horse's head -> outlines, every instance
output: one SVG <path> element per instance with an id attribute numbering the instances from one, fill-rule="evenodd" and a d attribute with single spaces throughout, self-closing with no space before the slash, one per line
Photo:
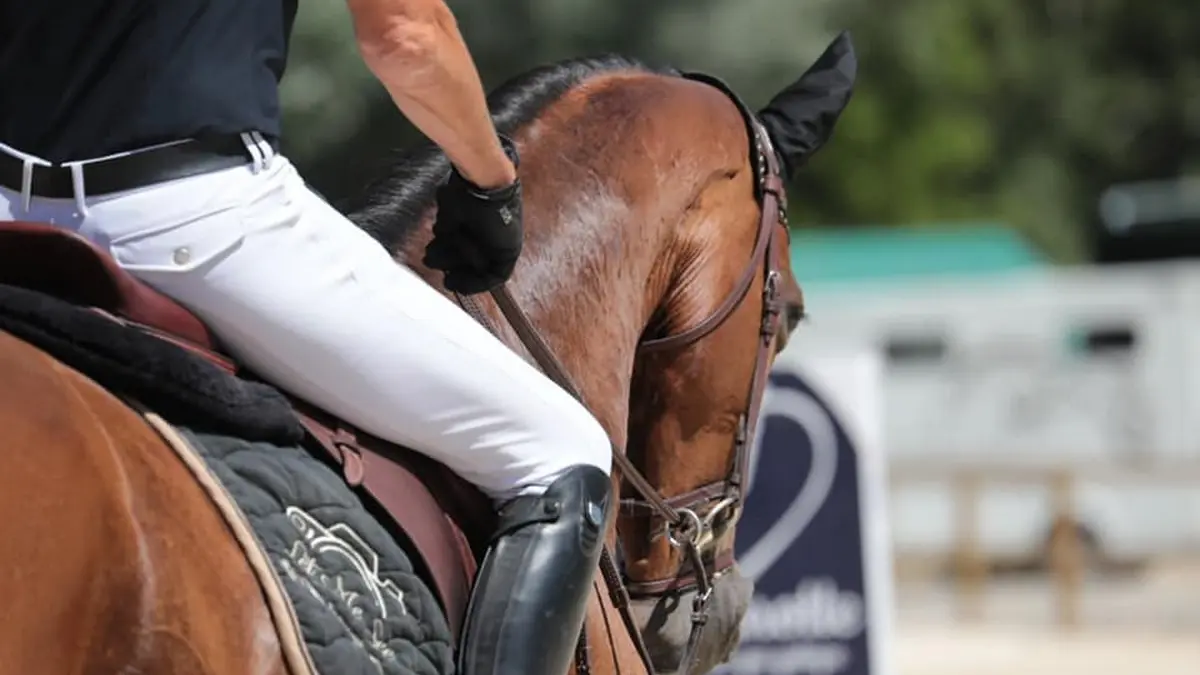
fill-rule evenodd
<path id="1" fill-rule="evenodd" d="M 751 584 L 739 577 L 733 561 L 733 533 L 743 498 L 754 425 L 770 365 L 803 312 L 801 292 L 789 265 L 784 180 L 825 142 L 850 95 L 854 77 L 852 47 L 843 34 L 799 81 L 786 89 L 756 116 L 718 80 L 652 70 L 622 57 L 568 61 L 531 71 L 500 87 L 489 99 L 498 128 L 518 142 L 525 195 L 526 247 L 509 288 L 567 371 L 587 404 L 625 454 L 616 462 L 623 500 L 608 541 L 620 544 L 623 575 L 634 597 L 632 617 L 658 671 L 677 670 L 698 607 L 709 622 L 694 646 L 691 672 L 705 672 L 727 658 L 737 641 L 737 628 L 750 600 Z M 449 169 L 442 154 L 426 146 L 373 188 L 352 217 L 436 286 L 440 277 L 417 262 L 431 233 L 433 190 Z M 480 309 L 518 351 L 521 343 L 492 301 L 480 299 Z"/>
<path id="2" fill-rule="evenodd" d="M 662 262 L 671 280 L 640 348 L 632 387 L 628 455 L 648 484 L 627 481 L 618 524 L 628 585 L 647 646 L 659 672 L 676 671 L 690 649 L 694 672 L 705 672 L 725 660 L 737 645 L 739 624 L 748 607 L 754 584 L 740 576 L 734 559 L 734 531 L 745 495 L 754 430 L 770 366 L 803 315 L 803 297 L 790 266 L 784 180 L 827 140 L 839 115 L 849 100 L 856 70 L 849 36 L 841 35 L 805 75 L 755 116 L 720 82 L 697 76 L 725 93 L 730 113 L 715 138 L 712 129 L 696 129 L 695 137 L 720 147 L 742 121 L 742 160 L 718 173 L 698 192 Z M 708 620 L 703 632 L 693 638 L 696 614 Z"/>

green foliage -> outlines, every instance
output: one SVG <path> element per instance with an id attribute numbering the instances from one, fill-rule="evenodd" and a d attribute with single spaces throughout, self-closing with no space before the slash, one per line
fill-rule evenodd
<path id="1" fill-rule="evenodd" d="M 285 112 L 285 138 L 288 153 L 303 164 L 315 160 L 334 146 L 359 133 L 369 133 L 364 124 L 371 108 L 383 101 L 382 91 L 359 57 L 345 0 L 301 1 L 291 45 L 291 52 L 281 89 L 282 104 Z"/>
<path id="2" fill-rule="evenodd" d="M 828 0 L 801 2 L 782 0 L 511 0 L 450 0 L 488 88 L 521 71 L 559 58 L 613 51 L 723 76 L 753 104 L 760 104 L 800 74 L 838 30 L 850 28 L 860 55 L 859 85 L 831 143 L 801 171 L 792 190 L 793 219 L 800 226 L 873 224 L 896 225 L 942 221 L 1004 221 L 1014 224 L 1051 255 L 1067 261 L 1085 256 L 1099 192 L 1115 181 L 1170 177 L 1195 170 L 1200 162 L 1200 52 L 1197 48 L 1200 3 L 1195 0 Z M 335 197 L 357 188 L 386 158 L 386 149 L 411 142 L 417 136 L 359 61 L 344 0 L 309 0 L 302 3 L 284 93 L 287 149 L 316 186 Z"/>
<path id="3" fill-rule="evenodd" d="M 1195 166 L 1200 138 L 1200 54 L 1193 45 L 1200 20 L 1200 3 L 1184 0 L 1137 3 L 1127 0 L 846 0 L 831 11 L 829 21 L 852 28 L 861 56 L 859 85 L 834 142 L 799 181 L 797 218 L 804 223 L 898 223 L 1000 218 L 1014 224 L 1055 257 L 1071 261 L 1086 255 L 1098 194 L 1115 181 L 1172 177 Z"/>

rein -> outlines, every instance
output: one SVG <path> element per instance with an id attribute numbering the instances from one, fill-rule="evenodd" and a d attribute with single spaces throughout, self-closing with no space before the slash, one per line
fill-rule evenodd
<path id="1" fill-rule="evenodd" d="M 637 582 L 625 581 L 606 542 L 600 555 L 600 571 L 610 589 L 612 604 L 617 608 L 649 674 L 655 673 L 651 657 L 630 610 L 630 589 L 642 596 L 660 596 L 695 586 L 690 631 L 678 672 L 689 675 L 708 615 L 708 605 L 716 575 L 733 565 L 733 552 L 724 557 L 714 555 L 714 571 L 706 569 L 701 549 L 714 530 L 717 516 L 727 510 L 738 515 L 744 497 L 742 487 L 768 376 L 771 346 L 780 326 L 782 307 L 779 295 L 780 272 L 775 265 L 779 231 L 787 236 L 786 195 L 778 160 L 767 133 L 750 109 L 722 80 L 701 73 L 684 73 L 682 77 L 707 83 L 721 90 L 736 104 L 746 124 L 754 160 L 755 196 L 761 207 L 759 227 L 750 262 L 735 287 L 714 312 L 701 323 L 678 334 L 644 341 L 639 346 L 639 352 L 660 352 L 690 346 L 717 330 L 743 301 L 759 272 L 764 275 L 762 317 L 755 366 L 746 410 L 742 413 L 734 443 L 734 462 L 724 479 L 670 499 L 662 495 L 614 443 L 611 456 L 623 480 L 629 484 L 640 498 L 621 500 L 620 507 L 625 513 L 645 511 L 666 521 L 665 535 L 672 546 L 681 549 L 691 565 L 691 575 L 655 581 Z M 492 298 L 544 374 L 582 403 L 582 396 L 564 366 L 515 300 L 506 284 L 491 290 Z M 490 323 L 474 297 L 453 293 L 464 309 L 485 326 Z M 590 672 L 585 628 L 581 633 L 575 663 L 580 675 Z M 698 505 L 716 502 L 703 517 L 697 511 Z"/>

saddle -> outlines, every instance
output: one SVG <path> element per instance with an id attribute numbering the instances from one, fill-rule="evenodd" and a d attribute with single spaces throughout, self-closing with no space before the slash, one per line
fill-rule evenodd
<path id="1" fill-rule="evenodd" d="M 365 504 L 410 542 L 415 564 L 424 567 L 457 640 L 478 561 L 496 518 L 485 497 L 477 489 L 440 464 L 416 452 L 360 432 L 347 423 L 281 391 L 289 399 L 313 446 L 338 465 L 347 483 L 366 494 Z M 41 223 L 0 221 L 0 283 L 40 292 L 95 311 L 115 321 L 139 329 L 201 356 L 235 376 L 257 379 L 236 364 L 204 322 L 187 309 L 124 271 L 110 255 L 79 234 Z"/>

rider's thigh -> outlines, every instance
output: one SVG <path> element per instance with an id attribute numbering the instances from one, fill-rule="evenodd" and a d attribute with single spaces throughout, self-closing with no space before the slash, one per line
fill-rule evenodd
<path id="1" fill-rule="evenodd" d="M 64 225 L 69 228 L 73 228 L 73 220 L 69 219 L 65 223 L 59 222 L 64 219 L 58 213 L 65 210 L 57 204 L 48 206 L 45 200 L 31 200 L 27 209 L 21 193 L 0 185 L 0 221 L 12 220 Z M 64 200 L 52 200 L 57 203 Z"/>
<path id="2" fill-rule="evenodd" d="M 20 203 L 20 194 L 0 186 L 0 220 L 22 220 L 28 217 Z"/>
<path id="3" fill-rule="evenodd" d="M 256 175 L 242 169 L 172 183 L 90 205 L 79 231 L 108 247 L 121 266 L 193 310 L 215 330 L 234 357 L 278 386 L 341 417 L 365 431 L 433 456 L 496 499 L 540 491 L 568 466 L 583 463 L 610 470 L 610 439 L 595 418 L 581 405 L 405 267 L 394 262 L 383 247 L 310 191 L 285 158 L 277 156 L 271 168 Z"/>

